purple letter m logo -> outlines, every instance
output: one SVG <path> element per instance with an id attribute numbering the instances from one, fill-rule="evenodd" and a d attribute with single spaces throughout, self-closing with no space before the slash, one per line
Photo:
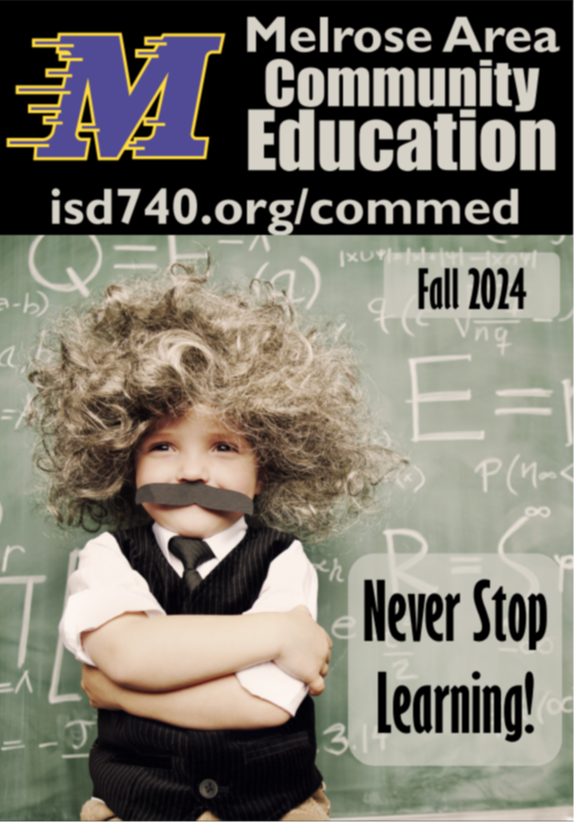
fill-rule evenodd
<path id="1" fill-rule="evenodd" d="M 208 58 L 211 53 L 221 53 L 224 34 L 165 34 L 160 37 L 145 37 L 145 49 L 136 50 L 136 57 L 146 58 L 145 63 L 134 83 L 130 83 L 122 34 L 62 34 L 54 39 L 34 40 L 33 47 L 54 48 L 66 67 L 46 69 L 46 78 L 59 80 L 58 85 L 24 86 L 16 88 L 17 94 L 47 95 L 50 103 L 29 105 L 28 112 L 43 115 L 44 124 L 51 126 L 51 133 L 45 138 L 8 138 L 8 146 L 33 147 L 35 160 L 85 160 L 88 155 L 90 136 L 79 136 L 79 132 L 92 132 L 99 160 L 116 160 L 128 149 L 134 159 L 204 159 L 207 153 L 208 138 L 196 137 L 194 131 Z M 140 126 L 151 127 L 151 135 L 134 136 Z M 146 116 L 155 102 L 157 104 L 155 116 Z"/>

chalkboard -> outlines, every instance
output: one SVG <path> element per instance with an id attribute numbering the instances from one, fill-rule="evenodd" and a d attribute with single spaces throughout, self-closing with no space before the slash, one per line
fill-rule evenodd
<path id="1" fill-rule="evenodd" d="M 209 247 L 216 279 L 246 282 L 257 276 L 286 291 L 302 311 L 333 318 L 355 341 L 374 412 L 383 436 L 410 460 L 378 514 L 367 516 L 345 535 L 308 549 L 320 579 L 320 620 L 335 640 L 326 693 L 316 700 L 319 767 L 327 784 L 334 817 L 464 813 L 568 805 L 572 803 L 572 441 L 572 237 L 459 237 L 127 236 L 7 237 L 0 238 L 0 364 L 2 472 L 0 483 L 0 666 L 0 817 L 13 820 L 74 820 L 91 792 L 87 756 L 96 733 L 96 714 L 79 688 L 80 666 L 58 642 L 57 627 L 64 603 L 66 581 L 86 536 L 61 532 L 35 507 L 35 477 L 30 454 L 32 439 L 23 422 L 30 388 L 25 379 L 26 357 L 42 346 L 42 327 L 58 308 L 83 301 L 120 276 L 152 270 L 179 259 L 202 258 Z M 535 694 L 530 716 L 536 741 L 550 728 L 554 741 L 546 761 L 535 765 L 501 763 L 440 753 L 435 765 L 385 754 L 402 734 L 396 727 L 387 737 L 357 718 L 362 709 L 348 690 L 350 644 L 364 632 L 358 579 L 382 579 L 391 551 L 405 564 L 420 551 L 423 539 L 439 570 L 455 560 L 468 569 L 482 556 L 494 592 L 498 585 L 498 557 L 541 570 L 551 618 L 559 621 L 536 650 L 509 649 L 535 657 Z M 480 272 L 506 267 L 513 275 L 522 267 L 530 284 L 540 275 L 556 302 L 542 303 L 540 316 L 464 312 L 455 318 L 392 302 L 394 284 L 427 268 L 428 273 L 472 265 Z M 418 669 L 417 653 L 396 668 L 384 656 L 394 645 L 373 642 L 374 667 L 387 672 L 387 683 L 441 682 L 441 676 Z M 538 671 L 555 671 L 552 687 L 538 692 Z M 429 574 L 422 563 L 409 569 L 420 581 Z M 519 751 L 518 744 L 498 740 L 496 750 Z M 450 743 L 457 748 L 461 735 L 451 734 Z M 472 658 L 475 644 L 469 641 L 467 655 Z"/>

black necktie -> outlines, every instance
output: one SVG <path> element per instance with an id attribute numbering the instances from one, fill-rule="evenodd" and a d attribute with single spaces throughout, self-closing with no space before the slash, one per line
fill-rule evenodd
<path id="1" fill-rule="evenodd" d="M 190 591 L 192 591 L 198 586 L 202 579 L 200 575 L 196 570 L 198 566 L 215 556 L 208 544 L 199 539 L 177 536 L 170 539 L 168 548 L 171 553 L 181 560 L 184 565 L 184 579 Z"/>

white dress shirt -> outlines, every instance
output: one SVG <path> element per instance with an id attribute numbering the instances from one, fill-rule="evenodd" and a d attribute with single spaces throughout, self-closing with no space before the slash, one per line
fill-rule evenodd
<path id="1" fill-rule="evenodd" d="M 164 616 L 165 612 L 151 592 L 145 579 L 131 567 L 112 534 L 107 532 L 89 541 L 79 555 L 78 569 L 68 579 L 67 599 L 59 630 L 64 645 L 81 661 L 94 665 L 82 644 L 81 637 L 82 632 L 93 630 L 125 612 L 144 612 L 150 617 Z M 257 600 L 246 613 L 279 612 L 287 611 L 299 605 L 306 605 L 315 620 L 317 616 L 317 573 L 305 554 L 300 541 L 294 540 L 290 547 L 273 560 Z M 283 671 L 274 662 L 267 662 L 242 670 L 236 674 L 242 686 L 252 694 L 272 702 L 294 715 L 308 691 L 307 686 Z M 200 565 L 197 570 L 203 579 L 242 541 L 247 529 L 246 519 L 242 518 L 229 528 L 205 540 L 216 556 Z M 169 552 L 168 545 L 174 533 L 155 523 L 152 528 L 160 550 L 174 570 L 182 577 L 184 571 L 183 562 Z"/>

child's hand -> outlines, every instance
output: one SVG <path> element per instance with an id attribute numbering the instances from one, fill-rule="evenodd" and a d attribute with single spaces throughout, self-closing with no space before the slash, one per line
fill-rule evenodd
<path id="1" fill-rule="evenodd" d="M 102 672 L 97 668 L 84 664 L 82 667 L 82 673 L 81 686 L 89 698 L 90 704 L 93 708 L 112 710 L 119 710 L 123 709 L 120 699 L 124 690 L 118 685 L 111 680 Z"/>
<path id="2" fill-rule="evenodd" d="M 282 639 L 282 649 L 279 657 L 275 659 L 276 664 L 286 672 L 308 684 L 312 695 L 321 694 L 325 688 L 324 679 L 328 672 L 328 665 L 331 654 L 330 650 L 333 644 L 331 639 L 325 630 L 314 621 L 308 609 L 304 606 L 299 606 L 282 615 L 288 620 Z"/>

